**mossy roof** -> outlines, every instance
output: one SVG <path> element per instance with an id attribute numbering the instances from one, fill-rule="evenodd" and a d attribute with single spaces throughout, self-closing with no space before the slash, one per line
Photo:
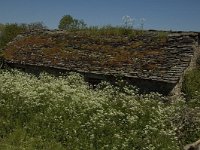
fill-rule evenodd
<path id="1" fill-rule="evenodd" d="M 143 32 L 132 35 L 103 35 L 105 34 L 94 35 L 86 31 L 73 31 L 69 32 L 63 31 L 51 31 L 36 31 L 20 35 L 5 48 L 4 53 L 4 57 L 7 62 L 44 66 L 64 69 L 72 71 L 97 73 L 115 75 L 119 75 L 137 78 L 141 78 L 155 80 L 177 83 L 183 71 L 189 64 L 194 50 L 192 46 L 195 41 L 187 34 L 171 34 L 156 32 Z"/>

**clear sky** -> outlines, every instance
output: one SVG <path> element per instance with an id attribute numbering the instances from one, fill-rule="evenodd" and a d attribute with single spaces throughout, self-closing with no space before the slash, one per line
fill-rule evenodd
<path id="1" fill-rule="evenodd" d="M 59 21 L 63 15 L 69 14 L 78 19 L 82 19 L 89 25 L 122 25 L 122 16 L 128 15 L 136 19 L 134 26 L 138 28 L 140 23 L 139 20 L 141 18 L 145 18 L 146 20 L 143 28 L 150 29 L 177 30 L 181 30 L 200 31 L 200 0 L 0 0 L 0 23 L 21 23 L 42 22 L 50 28 L 57 28 Z"/>

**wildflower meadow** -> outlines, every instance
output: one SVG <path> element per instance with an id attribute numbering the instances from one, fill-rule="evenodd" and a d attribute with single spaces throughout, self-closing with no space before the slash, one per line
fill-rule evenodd
<path id="1" fill-rule="evenodd" d="M 185 144 L 189 143 L 197 138 L 200 133 L 200 122 L 198 118 L 200 114 L 196 113 L 200 105 L 190 105 L 183 99 L 178 99 L 174 101 L 167 100 L 168 98 L 156 93 L 146 94 L 139 94 L 138 89 L 129 85 L 121 87 L 114 86 L 104 82 L 98 85 L 95 89 L 90 87 L 79 74 L 72 73 L 58 77 L 56 77 L 43 73 L 38 77 L 14 70 L 8 71 L 0 70 L 0 149 L 11 150 L 15 149 L 40 150 L 42 149 L 55 150 L 123 150 L 178 150 Z"/>

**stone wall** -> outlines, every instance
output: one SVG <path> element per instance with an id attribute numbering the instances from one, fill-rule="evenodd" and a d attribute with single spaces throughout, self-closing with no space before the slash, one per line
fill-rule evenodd
<path id="1" fill-rule="evenodd" d="M 187 53 L 182 53 L 181 57 L 182 56 L 187 56 L 182 58 L 184 59 L 188 59 L 188 61 L 184 61 L 176 67 L 180 73 L 179 79 L 176 85 L 171 92 L 170 95 L 176 96 L 180 96 L 181 95 L 181 91 L 184 75 L 189 71 L 195 68 L 196 68 L 196 62 L 198 57 L 200 57 L 199 40 L 199 34 L 195 33 L 191 34 L 189 33 L 183 34 L 185 35 L 191 39 L 194 39 L 194 43 L 193 41 L 189 46 L 188 44 L 188 40 L 183 40 L 182 45 L 183 51 L 185 48 L 186 52 Z M 180 40 L 185 39 L 185 37 L 181 37 L 181 39 L 179 38 L 176 40 Z M 180 71 L 179 69 L 179 66 L 185 66 L 184 65 L 188 67 L 183 67 L 183 69 L 180 67 Z M 193 49 L 192 51 L 189 49 Z M 180 46 L 177 47 L 180 48 Z M 178 55 L 177 53 L 176 55 Z"/>

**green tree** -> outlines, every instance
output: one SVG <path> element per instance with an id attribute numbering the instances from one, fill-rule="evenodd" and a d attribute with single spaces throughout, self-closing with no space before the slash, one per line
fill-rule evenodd
<path id="1" fill-rule="evenodd" d="M 65 30 L 76 29 L 82 29 L 86 27 L 86 23 L 82 20 L 79 20 L 74 18 L 70 15 L 66 15 L 62 17 L 59 23 L 59 24 L 58 28 L 61 29 Z"/>
<path id="2" fill-rule="evenodd" d="M 0 48 L 4 48 L 2 47 L 6 46 L 7 43 L 11 41 L 19 34 L 24 31 L 25 31 L 25 27 L 22 26 L 17 24 L 6 24 L 2 30 L 1 32 L 0 41 Z"/>

